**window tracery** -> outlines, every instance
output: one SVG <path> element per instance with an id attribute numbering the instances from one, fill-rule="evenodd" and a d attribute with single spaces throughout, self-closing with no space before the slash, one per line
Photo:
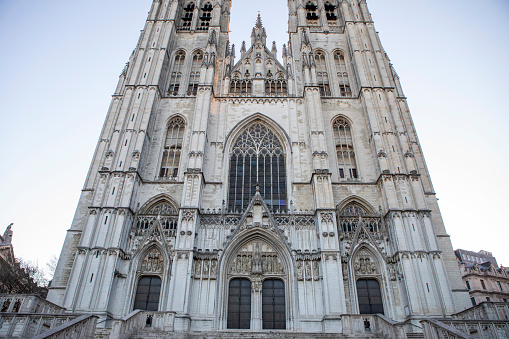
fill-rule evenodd
<path id="1" fill-rule="evenodd" d="M 182 70 L 184 66 L 185 58 L 185 53 L 184 51 L 180 51 L 176 53 L 174 61 L 173 69 L 171 73 L 169 90 L 169 94 L 173 96 L 178 96 L 179 91 L 182 78 Z"/>
<path id="2" fill-rule="evenodd" d="M 340 117 L 335 120 L 333 124 L 333 130 L 335 142 L 339 175 L 340 179 L 358 179 L 358 174 L 356 166 L 355 155 L 351 130 L 350 126 L 346 119 Z"/>
<path id="3" fill-rule="evenodd" d="M 336 6 L 332 5 L 329 1 L 324 4 L 324 8 L 326 12 L 326 17 L 328 21 L 333 21 L 337 20 L 336 10 Z"/>
<path id="4" fill-rule="evenodd" d="M 190 72 L 188 88 L 187 95 L 190 96 L 196 96 L 200 79 L 200 75 L 201 65 L 203 61 L 203 54 L 201 51 L 197 51 L 194 55 L 193 58 Z"/>
<path id="5" fill-rule="evenodd" d="M 235 72 L 230 84 L 230 90 L 229 95 L 232 96 L 247 96 L 251 95 L 252 91 L 252 81 L 249 79 L 241 79 L 240 74 L 239 72 Z M 247 78 L 249 77 L 249 73 L 246 69 L 246 72 L 245 77 Z"/>
<path id="6" fill-rule="evenodd" d="M 346 62 L 344 54 L 340 52 L 336 52 L 334 55 L 334 60 L 336 68 L 337 75 L 341 97 L 351 97 L 352 95 L 348 73 Z"/>
<path id="7" fill-rule="evenodd" d="M 317 15 L 318 9 L 318 8 L 315 2 L 311 1 L 308 1 L 306 4 L 305 8 L 306 10 L 306 17 L 308 21 L 313 24 L 316 24 L 316 22 L 319 18 L 318 13 Z"/>
<path id="8" fill-rule="evenodd" d="M 326 64 L 325 54 L 321 51 L 317 51 L 315 54 L 315 59 L 317 79 L 318 86 L 320 90 L 320 96 L 327 97 L 331 96 L 329 81 Z"/>
<path id="9" fill-rule="evenodd" d="M 174 117 L 169 124 L 167 130 L 160 172 L 159 176 L 162 178 L 177 179 L 181 154 L 185 128 L 185 123 L 183 119 L 179 117 Z"/>
<path id="10" fill-rule="evenodd" d="M 256 186 L 260 186 L 260 192 L 265 202 L 272 211 L 286 211 L 287 206 L 286 193 L 286 186 L 285 153 L 281 142 L 272 131 L 260 122 L 255 122 L 245 129 L 237 139 L 234 144 L 231 152 L 230 161 L 229 211 L 241 213 L 245 209 L 256 192 Z"/>

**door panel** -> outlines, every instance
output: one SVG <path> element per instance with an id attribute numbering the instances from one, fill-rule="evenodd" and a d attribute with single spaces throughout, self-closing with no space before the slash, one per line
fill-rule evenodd
<path id="1" fill-rule="evenodd" d="M 161 279 L 158 277 L 151 276 L 143 277 L 139 280 L 133 309 L 136 310 L 137 309 L 149 311 L 157 311 L 159 303 L 161 287 Z"/>
<path id="2" fill-rule="evenodd" d="M 378 314 L 376 313 L 384 314 L 383 304 L 381 292 L 380 285 L 378 281 L 374 279 L 359 279 L 356 284 L 357 288 L 357 292 L 359 305 L 359 310 L 360 314 Z"/>
<path id="3" fill-rule="evenodd" d="M 246 279 L 232 279 L 229 285 L 228 308 L 227 328 L 232 329 L 250 329 L 251 313 L 251 282 Z"/>
<path id="4" fill-rule="evenodd" d="M 262 288 L 262 309 L 263 329 L 286 329 L 286 316 L 285 312 L 286 308 L 285 303 L 285 287 L 283 281 L 274 279 L 268 279 L 263 282 Z"/>

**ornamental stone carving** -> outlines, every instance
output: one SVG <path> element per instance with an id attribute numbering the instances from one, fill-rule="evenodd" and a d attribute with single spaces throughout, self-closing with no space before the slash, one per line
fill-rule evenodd
<path id="1" fill-rule="evenodd" d="M 164 261 L 161 252 L 156 248 L 152 248 L 148 253 L 143 260 L 141 264 L 141 271 L 147 273 L 151 272 L 158 273 L 162 273 L 164 269 Z"/>
<path id="2" fill-rule="evenodd" d="M 370 252 L 364 249 L 357 254 L 357 255 L 354 261 L 353 268 L 354 266 L 354 271 L 356 275 L 375 275 L 379 273 L 377 265 Z"/>
<path id="3" fill-rule="evenodd" d="M 277 254 L 268 244 L 260 241 L 255 241 L 246 245 L 239 251 L 234 259 L 231 263 L 228 270 L 229 274 L 284 274 L 285 270 L 282 263 Z"/>

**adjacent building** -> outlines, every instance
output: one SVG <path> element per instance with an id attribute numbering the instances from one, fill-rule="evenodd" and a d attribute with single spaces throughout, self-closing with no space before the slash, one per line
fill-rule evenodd
<path id="1" fill-rule="evenodd" d="M 503 266 L 498 267 L 497 262 L 491 252 L 483 251 L 475 252 L 459 249 L 455 251 L 463 280 L 465 285 L 468 290 L 473 307 L 481 302 L 489 301 L 494 302 L 508 302 L 509 298 L 509 271 Z"/>
<path id="2" fill-rule="evenodd" d="M 341 328 L 342 314 L 382 314 L 397 321 L 448 316 L 471 306 L 451 244 L 442 220 L 435 194 L 399 78 L 381 44 L 365 0 L 288 0 L 288 42 L 279 51 L 275 43 L 269 44 L 261 17 L 253 15 L 254 25 L 250 41 L 237 50 L 228 40 L 231 0 L 154 0 L 138 43 L 118 81 L 71 227 L 68 231 L 48 299 L 72 312 L 99 314 L 103 319 L 120 318 L 136 309 L 175 313 L 175 331 L 208 331 L 234 329 L 253 331 L 280 329 L 309 332 L 337 332 Z"/>

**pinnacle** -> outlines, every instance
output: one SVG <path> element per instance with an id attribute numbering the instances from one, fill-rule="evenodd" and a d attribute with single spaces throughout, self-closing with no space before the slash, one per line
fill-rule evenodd
<path id="1" fill-rule="evenodd" d="M 261 16 L 259 12 L 257 18 L 257 19 L 255 27 L 258 28 L 263 28 L 263 26 Z"/>

